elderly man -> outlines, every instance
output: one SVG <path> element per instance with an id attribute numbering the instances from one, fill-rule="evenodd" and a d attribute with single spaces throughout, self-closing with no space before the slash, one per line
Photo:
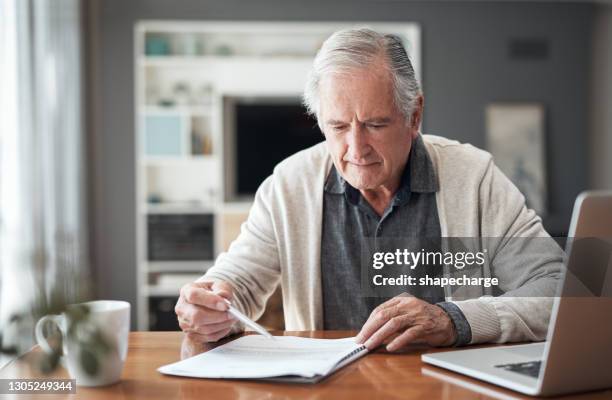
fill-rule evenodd
<path id="1" fill-rule="evenodd" d="M 423 239 L 454 237 L 547 237 L 539 218 L 525 206 L 524 197 L 494 165 L 490 155 L 471 146 L 439 137 L 420 135 L 419 128 L 423 112 L 423 97 L 406 52 L 397 36 L 379 34 L 366 28 L 338 31 L 326 40 L 316 57 L 304 92 L 304 104 L 317 119 L 326 141 L 282 161 L 258 189 L 252 209 L 240 235 L 201 279 L 182 288 L 176 310 L 181 328 L 193 338 L 213 342 L 241 328 L 227 311 L 226 298 L 252 318 L 259 318 L 272 291 L 281 283 L 286 326 L 288 330 L 343 329 L 361 330 L 356 339 L 372 349 L 386 342 L 388 351 L 395 351 L 413 342 L 425 342 L 434 346 L 464 345 L 469 343 L 538 340 L 544 339 L 551 309 L 549 296 L 553 296 L 560 270 L 561 254 L 553 252 L 549 257 L 531 257 L 519 265 L 507 262 L 509 253 L 499 263 L 482 267 L 481 276 L 498 278 L 503 296 L 493 297 L 483 285 L 465 289 L 468 299 L 454 300 L 450 289 L 432 285 L 405 288 L 410 294 L 391 298 L 365 297 L 361 291 L 361 250 L 370 239 L 409 237 L 414 251 L 421 249 Z M 497 255 L 517 251 L 500 244 L 495 250 Z M 530 244 L 526 241 L 519 251 L 528 253 Z"/>

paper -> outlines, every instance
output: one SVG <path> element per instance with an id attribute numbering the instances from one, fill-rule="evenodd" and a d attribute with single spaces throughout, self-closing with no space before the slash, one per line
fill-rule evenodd
<path id="1" fill-rule="evenodd" d="M 273 340 L 264 337 L 260 335 L 247 335 L 209 351 L 179 362 L 160 367 L 158 371 L 164 374 L 204 378 L 220 378 L 249 379 L 270 378 L 288 376 L 297 376 L 308 378 L 319 376 L 325 376 L 349 362 L 366 351 L 364 346 L 356 343 L 354 338 L 334 339 L 317 339 L 287 336 L 275 336 Z"/>

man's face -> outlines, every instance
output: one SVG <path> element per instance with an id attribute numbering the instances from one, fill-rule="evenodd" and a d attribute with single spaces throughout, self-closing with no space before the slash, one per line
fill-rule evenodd
<path id="1" fill-rule="evenodd" d="M 328 148 L 336 168 L 343 178 L 352 186 L 360 190 L 375 190 L 382 186 L 391 188 L 398 184 L 407 161 L 413 139 L 417 137 L 423 99 L 419 99 L 413 119 L 413 123 L 409 124 L 404 116 L 394 104 L 392 80 L 389 74 L 381 65 L 373 65 L 369 68 L 357 69 L 341 74 L 329 74 L 322 79 L 320 85 L 320 107 L 319 116 Z"/>

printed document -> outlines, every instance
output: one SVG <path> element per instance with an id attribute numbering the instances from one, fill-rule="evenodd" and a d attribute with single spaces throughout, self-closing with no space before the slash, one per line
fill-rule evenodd
<path id="1" fill-rule="evenodd" d="M 160 367 L 158 371 L 164 374 L 200 378 L 263 379 L 298 382 L 317 382 L 339 369 L 367 353 L 365 346 L 355 343 L 355 337 L 340 339 L 318 339 L 288 336 L 276 336 L 272 339 L 257 335 L 247 335 L 199 355 L 174 363 Z"/>

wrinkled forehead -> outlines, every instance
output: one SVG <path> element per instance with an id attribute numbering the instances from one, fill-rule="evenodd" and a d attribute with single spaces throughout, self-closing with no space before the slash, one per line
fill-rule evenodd
<path id="1" fill-rule="evenodd" d="M 345 118 L 351 115 L 358 115 L 360 119 L 374 116 L 391 116 L 399 111 L 395 105 L 393 82 L 388 71 L 382 68 L 360 68 L 333 72 L 326 74 L 321 79 L 319 88 L 320 104 L 319 114 L 324 120 L 330 118 Z"/>

